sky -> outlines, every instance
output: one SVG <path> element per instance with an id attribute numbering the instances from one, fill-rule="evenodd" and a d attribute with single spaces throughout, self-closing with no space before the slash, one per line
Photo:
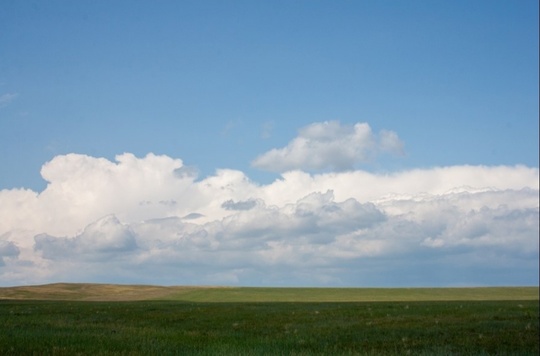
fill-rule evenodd
<path id="1" fill-rule="evenodd" d="M 0 12 L 0 286 L 68 282 L 125 283 L 172 285 L 310 286 L 381 287 L 539 285 L 539 5 L 536 0 L 508 1 L 369 1 L 107 1 L 5 1 Z"/>

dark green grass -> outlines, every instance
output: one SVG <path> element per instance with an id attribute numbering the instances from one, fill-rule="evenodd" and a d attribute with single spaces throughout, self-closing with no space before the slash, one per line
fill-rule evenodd
<path id="1" fill-rule="evenodd" d="M 411 302 L 316 302 L 294 303 L 287 302 L 241 303 L 237 302 L 217 303 L 161 301 L 115 302 L 36 301 L 0 301 L 0 355 L 94 355 L 107 354 L 184 355 L 195 354 L 218 355 L 338 355 L 342 354 L 395 355 L 413 354 L 456 355 L 502 354 L 507 355 L 538 355 L 539 312 L 538 301 L 433 301 Z"/>

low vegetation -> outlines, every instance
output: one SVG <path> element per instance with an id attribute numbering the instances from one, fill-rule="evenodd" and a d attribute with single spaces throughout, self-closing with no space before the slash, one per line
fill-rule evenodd
<path id="1" fill-rule="evenodd" d="M 0 355 L 67 355 L 146 354 L 259 355 L 423 355 L 477 355 L 502 354 L 537 355 L 539 351 L 539 321 L 538 288 L 392 289 L 316 289 L 162 287 L 63 284 L 35 287 L 0 288 Z M 110 295 L 99 295 L 106 290 Z"/>
<path id="2" fill-rule="evenodd" d="M 129 301 L 152 300 L 170 300 L 192 302 L 334 302 L 397 301 L 454 301 L 461 300 L 465 301 L 512 300 L 539 300 L 539 287 L 496 287 L 474 288 L 277 288 L 213 287 L 175 286 L 171 287 L 138 285 L 81 284 L 58 283 L 45 285 L 0 288 L 0 299 L 35 300 L 69 300 L 92 301 Z"/>

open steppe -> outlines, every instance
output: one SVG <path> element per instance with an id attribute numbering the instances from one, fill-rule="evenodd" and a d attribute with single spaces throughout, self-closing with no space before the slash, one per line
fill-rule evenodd
<path id="1" fill-rule="evenodd" d="M 0 355 L 294 355 L 539 355 L 539 322 L 538 287 L 480 288 L 278 288 L 180 287 L 84 284 L 54 284 L 48 285 L 0 288 Z"/>
<path id="2" fill-rule="evenodd" d="M 189 302 L 335 302 L 432 301 L 458 301 L 539 300 L 539 287 L 490 287 L 468 288 L 266 288 L 244 287 L 160 286 L 137 285 L 99 284 L 67 283 L 57 283 L 44 285 L 8 287 L 0 287 L 0 299 L 31 300 L 127 301 L 160 300 L 171 300 Z"/>

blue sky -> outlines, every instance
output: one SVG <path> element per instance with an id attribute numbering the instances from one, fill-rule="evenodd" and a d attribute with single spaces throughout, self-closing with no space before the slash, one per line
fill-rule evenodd
<path id="1" fill-rule="evenodd" d="M 406 1 L 341 1 L 271 1 L 164 1 L 158 5 L 147 1 L 112 2 L 24 1 L 4 3 L 0 18 L 0 95 L 17 95 L 0 110 L 1 166 L 8 167 L 0 177 L 1 188 L 28 187 L 43 189 L 45 185 L 38 172 L 42 164 L 57 155 L 73 152 L 113 158 L 116 153 L 131 152 L 141 156 L 151 152 L 179 157 L 208 175 L 219 167 L 240 169 L 257 179 L 273 179 L 250 167 L 251 160 L 268 149 L 286 144 L 300 128 L 310 123 L 337 119 L 344 123 L 367 122 L 375 129 L 395 130 L 406 144 L 406 158 L 364 167 L 377 170 L 456 164 L 518 164 L 538 166 L 538 3 L 534 1 Z"/>
<path id="2" fill-rule="evenodd" d="M 273 206 L 287 217 L 289 203 L 299 207 L 303 198 L 333 190 L 333 199 L 320 200 L 312 212 L 321 218 L 326 206 L 347 211 L 341 204 L 353 198 L 360 204 L 373 204 L 385 216 L 369 232 L 374 251 L 385 250 L 379 234 L 403 223 L 391 219 L 412 214 L 422 237 L 417 244 L 454 247 L 458 218 L 449 218 L 435 227 L 423 225 L 419 216 L 428 208 L 412 204 L 428 193 L 430 204 L 445 194 L 469 187 L 468 194 L 480 194 L 461 207 L 456 217 L 484 207 L 496 209 L 517 199 L 501 192 L 531 190 L 523 205 L 510 207 L 508 228 L 538 217 L 539 48 L 538 1 L 55 1 L 46 1 L 11 1 L 0 6 L 0 207 L 14 215 L 0 229 L 0 266 L 13 283 L 32 283 L 25 262 L 53 271 L 36 282 L 60 279 L 67 265 L 54 258 L 85 250 L 76 241 L 95 241 L 81 231 L 105 217 L 104 231 L 115 225 L 127 227 L 138 250 L 144 250 L 145 233 L 133 225 L 139 221 L 201 214 L 206 217 L 195 225 L 209 236 L 226 236 L 211 229 L 213 221 L 225 226 L 228 219 L 240 219 Z M 297 267 L 298 277 L 284 282 L 279 272 L 271 284 L 362 284 L 352 277 L 355 269 L 338 258 L 346 250 L 344 240 L 366 228 L 357 226 L 327 246 L 336 260 L 317 263 L 310 242 L 288 245 L 265 235 L 259 245 L 273 250 L 275 262 L 287 254 L 314 263 Z M 498 282 L 496 276 L 526 270 L 522 283 L 537 283 L 538 226 L 531 223 L 523 238 L 523 250 L 533 250 L 531 265 L 518 264 L 519 253 L 503 274 L 487 260 L 478 266 L 478 277 L 446 279 L 438 284 L 512 284 L 512 276 Z M 266 270 L 244 262 L 233 268 L 226 263 L 214 265 L 209 283 L 254 284 Z M 100 200 L 115 194 L 111 177 L 122 182 L 127 171 L 136 177 L 146 177 L 146 171 L 156 170 L 155 177 L 119 186 L 135 189 L 118 193 L 138 196 L 121 206 Z M 190 197 L 207 203 L 143 212 L 132 207 L 147 202 L 184 202 L 188 189 L 202 194 Z M 191 189 L 161 187 L 169 171 L 182 169 L 193 180 Z M 464 233 L 498 240 L 487 232 L 504 213 L 485 214 L 483 225 Z M 353 187 L 360 174 L 374 184 L 378 195 L 359 191 L 348 195 L 343 187 Z M 303 279 L 303 271 L 331 265 L 320 280 Z M 216 192 L 203 190 L 211 186 L 235 191 L 214 201 L 204 199 Z M 436 285 L 435 277 L 416 275 L 407 284 Z M 427 252 L 410 248 L 398 255 L 408 262 Z M 63 279 L 106 280 L 98 273 L 92 276 L 67 276 Z M 423 186 L 400 184 L 416 173 Z M 61 222 L 61 211 L 76 211 L 70 223 Z M 391 281 L 365 278 L 370 285 L 392 285 Z M 445 268 L 454 269 L 458 260 L 449 258 Z M 131 281 L 128 266 L 119 281 Z M 488 188 L 499 198 L 485 198 Z M 262 232 L 243 225 L 252 235 Z M 469 258 L 479 251 L 474 243 Z M 446 233 L 432 233 L 446 225 Z M 193 282 L 180 279 L 162 283 Z M 25 227 L 28 235 L 16 235 Z M 340 235 L 329 227 L 327 234 Z M 33 257 L 31 249 L 43 253 Z M 405 195 L 412 205 L 404 206 Z M 153 190 L 143 184 L 156 184 Z"/>

